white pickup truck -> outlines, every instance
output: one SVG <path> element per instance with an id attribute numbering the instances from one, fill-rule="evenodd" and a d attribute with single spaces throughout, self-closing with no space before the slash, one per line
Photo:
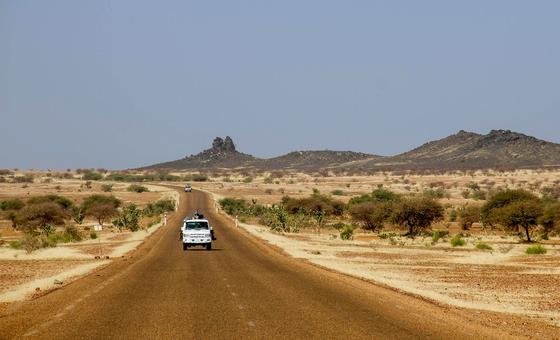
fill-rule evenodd
<path id="1" fill-rule="evenodd" d="M 183 225 L 181 229 L 182 240 L 183 246 L 183 250 L 187 250 L 189 247 L 200 246 L 206 247 L 207 251 L 212 249 L 212 241 L 213 237 L 212 233 L 212 229 L 207 219 L 185 219 Z"/>

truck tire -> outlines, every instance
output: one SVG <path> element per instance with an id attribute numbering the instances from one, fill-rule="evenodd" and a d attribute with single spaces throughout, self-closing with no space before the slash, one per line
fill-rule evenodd
<path id="1" fill-rule="evenodd" d="M 187 244 L 185 243 L 183 243 L 183 249 L 185 252 L 188 248 Z"/>
<path id="2" fill-rule="evenodd" d="M 212 244 L 210 243 L 209 242 L 206 246 L 206 250 L 212 250 Z"/>

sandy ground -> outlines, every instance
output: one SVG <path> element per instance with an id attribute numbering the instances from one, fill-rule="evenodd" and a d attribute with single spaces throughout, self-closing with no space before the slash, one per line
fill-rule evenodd
<path id="1" fill-rule="evenodd" d="M 466 308 L 525 315 L 546 320 L 560 326 L 560 292 L 558 288 L 560 284 L 560 247 L 556 245 L 545 246 L 549 252 L 545 255 L 524 255 L 527 245 L 520 244 L 500 246 L 499 242 L 491 243 L 495 250 L 491 251 L 474 250 L 474 245 L 465 249 L 453 249 L 449 246 L 442 243 L 436 246 L 429 246 L 431 239 L 418 238 L 412 242 L 402 237 L 404 245 L 394 246 L 388 240 L 346 241 L 335 239 L 334 235 L 305 233 L 283 235 L 271 232 L 264 227 L 240 223 L 239 225 L 250 233 L 280 248 L 293 257 L 304 259 L 321 266 L 347 274 L 369 280 L 440 303 Z M 469 243 L 474 244 L 475 240 L 468 239 Z"/>
<path id="2" fill-rule="evenodd" d="M 123 231 L 119 232 L 105 228 L 99 235 L 97 239 L 88 239 L 81 242 L 61 244 L 54 248 L 43 248 L 29 254 L 24 250 L 12 249 L 6 246 L 0 248 L 0 303 L 6 303 L 34 297 L 66 284 L 100 267 L 108 264 L 112 259 L 121 257 L 134 249 L 161 226 L 161 222 L 153 225 L 147 229 L 136 232 Z M 154 185 L 146 185 L 151 191 L 147 193 L 135 194 L 120 191 L 113 194 L 125 201 L 136 203 L 140 205 L 163 198 L 179 199 L 178 193 L 174 190 L 165 187 Z M 3 233 L 3 238 L 8 240 L 20 237 L 19 233 L 13 233 L 10 227 L 1 228 Z M 0 196 L 9 197 L 17 196 L 17 192 L 12 191 L 8 193 L 0 191 Z M 33 194 L 43 194 L 48 191 L 40 188 L 34 188 Z M 62 195 L 74 197 L 81 195 L 74 191 L 74 196 L 62 193 Z M 76 188 L 77 184 L 71 183 L 72 187 Z M 127 184 L 121 187 L 126 188 Z"/>

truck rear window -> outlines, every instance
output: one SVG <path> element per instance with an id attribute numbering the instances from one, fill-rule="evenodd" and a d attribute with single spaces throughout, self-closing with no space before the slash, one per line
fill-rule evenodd
<path id="1" fill-rule="evenodd" d="M 185 229 L 190 230 L 207 230 L 209 229 L 208 224 L 207 222 L 186 222 L 185 227 Z"/>

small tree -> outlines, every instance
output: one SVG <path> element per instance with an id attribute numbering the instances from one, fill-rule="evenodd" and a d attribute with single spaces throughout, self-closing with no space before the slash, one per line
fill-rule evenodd
<path id="1" fill-rule="evenodd" d="M 538 200 L 525 200 L 512 203 L 502 208 L 500 208 L 498 214 L 500 223 L 506 227 L 517 230 L 521 227 L 524 229 L 528 242 L 531 242 L 530 231 L 537 226 L 540 219 L 543 214 L 543 210 L 541 202 Z"/>
<path id="2" fill-rule="evenodd" d="M 122 211 L 113 222 L 113 223 L 121 232 L 123 228 L 129 229 L 133 232 L 139 230 L 139 220 L 141 215 L 141 211 L 137 207 L 135 204 L 129 204 L 122 209 Z"/>
<path id="3" fill-rule="evenodd" d="M 83 202 L 81 208 L 87 213 L 90 208 L 95 205 L 104 204 L 108 204 L 113 206 L 116 208 L 120 207 L 121 203 L 121 201 L 114 196 L 110 195 L 104 195 L 94 194 L 96 195 L 91 195 L 86 198 Z"/>
<path id="4" fill-rule="evenodd" d="M 543 226 L 545 234 L 546 235 L 554 230 L 560 231 L 560 202 L 555 202 L 544 206 L 543 213 L 539 221 L 539 223 Z"/>
<path id="5" fill-rule="evenodd" d="M 432 223 L 442 219 L 444 215 L 444 208 L 438 202 L 431 198 L 427 197 L 415 197 L 411 198 L 405 199 L 396 204 L 392 217 L 394 223 L 408 228 L 408 235 L 413 236 L 430 227 Z"/>
<path id="6" fill-rule="evenodd" d="M 87 211 L 88 215 L 94 217 L 98 222 L 101 226 L 107 220 L 113 217 L 117 214 L 117 209 L 114 205 L 106 203 L 99 203 L 101 204 L 96 204 L 89 207 Z"/>
<path id="7" fill-rule="evenodd" d="M 79 225 L 81 225 L 83 222 L 85 218 L 85 213 L 83 208 L 81 207 L 75 207 L 73 210 L 72 219 Z"/>
<path id="8" fill-rule="evenodd" d="M 350 213 L 353 219 L 358 222 L 362 224 L 362 228 L 365 230 L 375 231 L 383 228 L 384 224 L 390 217 L 392 213 L 393 205 L 387 202 L 365 202 L 354 205 L 350 209 Z"/>
<path id="9" fill-rule="evenodd" d="M 498 193 L 491 197 L 489 201 L 482 207 L 481 213 L 481 217 L 484 224 L 493 225 L 498 224 L 510 229 L 518 231 L 520 227 L 523 228 L 527 237 L 527 241 L 531 242 L 530 231 L 537 226 L 543 215 L 543 205 L 540 199 L 530 192 L 523 190 L 506 190 Z"/>
<path id="10" fill-rule="evenodd" d="M 469 230 L 474 223 L 480 222 L 480 218 L 481 210 L 480 206 L 474 205 L 467 205 L 459 209 L 459 224 L 463 230 Z"/>
<path id="11" fill-rule="evenodd" d="M 482 206 L 481 211 L 481 221 L 484 226 L 488 226 L 492 227 L 500 223 L 500 218 L 499 209 L 504 207 L 514 202 L 522 201 L 527 200 L 534 200 L 538 198 L 531 193 L 527 191 L 519 189 L 513 190 L 509 189 L 502 191 L 498 192 L 491 197 L 490 198 L 487 203 Z"/>
<path id="12" fill-rule="evenodd" d="M 53 202 L 43 202 L 45 203 L 30 204 L 23 208 L 18 215 L 18 220 L 26 233 L 31 234 L 36 234 L 39 227 L 44 234 L 48 235 L 54 231 L 53 225 L 64 225 L 64 220 L 67 216 L 63 209 L 57 204 Z"/>

